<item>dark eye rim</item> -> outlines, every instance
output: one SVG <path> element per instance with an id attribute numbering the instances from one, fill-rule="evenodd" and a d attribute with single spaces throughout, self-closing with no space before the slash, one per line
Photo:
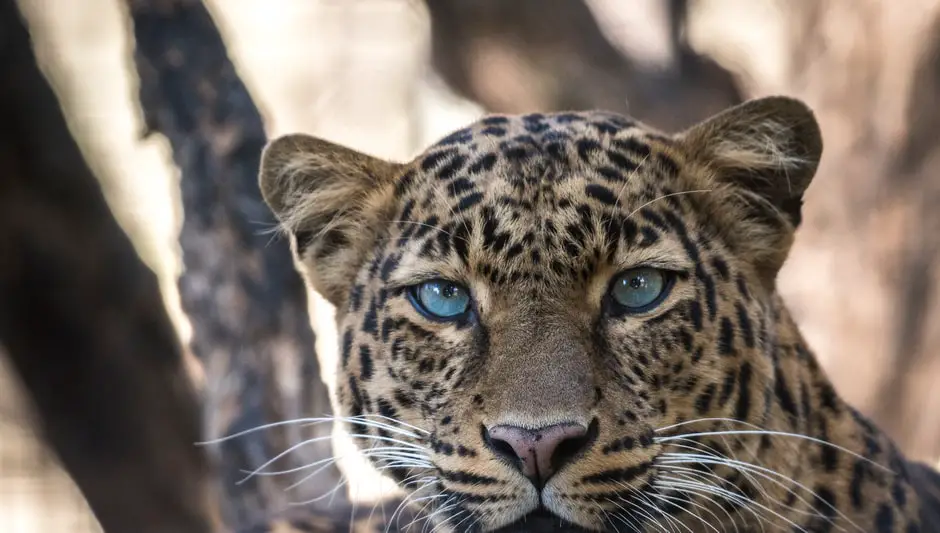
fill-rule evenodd
<path id="1" fill-rule="evenodd" d="M 407 298 L 413 307 L 425 318 L 434 322 L 446 323 L 463 321 L 473 312 L 473 300 L 472 295 L 467 287 L 462 284 L 443 278 L 435 278 L 423 281 L 407 287 L 406 292 Z M 461 313 L 449 316 L 443 316 L 431 313 L 421 301 L 418 292 L 422 286 L 430 283 L 452 284 L 459 287 L 466 292 L 469 298 L 466 309 Z"/>
<path id="2" fill-rule="evenodd" d="M 620 271 L 612 277 L 609 283 L 604 297 L 605 305 L 611 314 L 615 316 L 638 315 L 645 314 L 660 306 L 670 294 L 678 277 L 678 273 L 672 270 L 665 269 L 652 266 L 646 266 L 640 265 Z M 659 294 L 652 302 L 640 307 L 629 307 L 622 304 L 617 301 L 613 294 L 613 290 L 617 281 L 632 271 L 650 269 L 655 270 L 663 274 L 664 280 L 663 288 Z"/>

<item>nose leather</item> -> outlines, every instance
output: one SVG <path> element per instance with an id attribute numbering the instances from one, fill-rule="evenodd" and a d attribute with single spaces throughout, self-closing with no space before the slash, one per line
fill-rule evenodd
<path id="1" fill-rule="evenodd" d="M 534 430 L 512 425 L 503 425 L 495 426 L 489 430 L 489 435 L 492 440 L 503 442 L 511 448 L 520 462 L 520 466 L 523 474 L 531 480 L 543 482 L 555 473 L 557 461 L 553 461 L 556 452 L 561 444 L 568 440 L 581 438 L 586 435 L 587 429 L 582 425 L 574 423 L 565 423 L 539 428 Z"/>

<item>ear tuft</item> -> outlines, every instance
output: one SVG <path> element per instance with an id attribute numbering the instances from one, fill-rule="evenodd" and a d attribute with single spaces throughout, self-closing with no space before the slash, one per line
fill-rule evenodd
<path id="1" fill-rule="evenodd" d="M 754 194 L 784 215 L 794 227 L 800 225 L 802 197 L 814 177 L 821 157 L 823 145 L 820 129 L 811 109 L 801 101 L 787 97 L 775 96 L 752 100 L 729 109 L 710 118 L 679 135 L 691 159 L 713 171 L 715 185 L 725 186 Z"/>
<path id="2" fill-rule="evenodd" d="M 259 177 L 259 183 L 263 197 L 293 241 L 294 251 L 304 268 L 308 283 L 336 306 L 342 304 L 367 251 L 374 239 L 378 223 L 385 210 L 390 206 L 394 180 L 401 168 L 398 164 L 382 160 L 337 144 L 303 134 L 291 134 L 274 139 L 263 151 Z"/>
<path id="3" fill-rule="evenodd" d="M 323 217 L 332 218 L 338 213 L 332 209 L 346 210 L 357 205 L 390 184 L 400 165 L 388 162 L 325 140 L 302 134 L 293 134 L 280 137 L 270 142 L 263 152 L 260 171 L 260 187 L 265 200 L 287 231 L 308 230 L 326 223 L 318 219 Z"/>
<path id="4" fill-rule="evenodd" d="M 820 129 L 812 111 L 800 101 L 785 97 L 769 97 L 749 101 L 720 113 L 678 135 L 677 139 L 689 164 L 689 175 L 696 187 L 713 191 L 711 195 L 703 196 L 704 215 L 712 220 L 741 257 L 751 263 L 764 283 L 771 286 L 788 255 L 796 227 L 800 224 L 803 197 L 815 174 L 822 154 L 822 141 Z"/>

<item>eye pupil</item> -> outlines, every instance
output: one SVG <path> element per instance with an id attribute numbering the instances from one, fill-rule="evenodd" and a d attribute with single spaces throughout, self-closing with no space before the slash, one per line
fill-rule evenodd
<path id="1" fill-rule="evenodd" d="M 469 291 L 460 285 L 452 282 L 437 280 L 433 280 L 414 286 L 410 292 L 410 298 L 413 305 L 421 312 L 432 319 L 441 320 L 453 320 L 463 315 L 469 309 L 470 299 Z"/>
<path id="2" fill-rule="evenodd" d="M 653 268 L 644 267 L 629 270 L 617 278 L 611 288 L 611 295 L 616 304 L 624 310 L 631 312 L 641 312 L 649 309 L 660 303 L 667 289 L 667 277 L 666 272 Z"/>

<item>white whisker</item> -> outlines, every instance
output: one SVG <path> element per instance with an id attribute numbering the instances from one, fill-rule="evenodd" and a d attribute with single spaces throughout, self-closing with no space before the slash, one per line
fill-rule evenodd
<path id="1" fill-rule="evenodd" d="M 682 476 L 680 478 L 690 482 L 699 483 L 708 487 L 712 487 L 724 494 L 713 492 L 709 494 L 720 495 L 727 500 L 738 503 L 741 507 L 749 512 L 757 519 L 762 531 L 764 530 L 763 522 L 763 518 L 756 513 L 750 504 L 750 499 L 742 493 L 723 488 L 719 485 L 726 483 L 728 480 L 712 472 L 704 472 L 689 468 L 674 466 L 668 467 L 672 474 Z M 719 505 L 719 508 L 731 519 L 736 531 L 738 530 L 736 521 L 724 507 Z M 740 490 L 738 486 L 733 486 L 734 489 Z M 717 481 L 717 484 L 711 481 L 712 480 Z M 730 493 L 731 498 L 727 497 Z"/>
<path id="2" fill-rule="evenodd" d="M 809 533 L 799 525 L 773 510 L 748 497 L 741 494 L 737 494 L 723 488 L 666 476 L 662 476 L 656 483 L 662 482 L 664 486 L 685 486 L 686 488 L 697 487 L 703 490 L 713 491 L 717 494 L 747 504 L 747 507 L 754 506 L 772 515 L 785 522 L 797 530 L 805 533 Z"/>
<path id="3" fill-rule="evenodd" d="M 700 448 L 705 448 L 711 452 L 704 455 L 720 462 L 727 459 L 724 454 L 720 452 L 713 447 L 699 441 L 691 439 L 678 439 L 690 443 L 700 447 L 698 448 L 691 446 L 672 443 L 670 445 L 673 447 L 691 450 L 697 454 L 701 453 Z M 738 468 L 729 464 L 723 465 L 731 468 L 740 473 L 754 486 L 767 501 L 773 501 L 761 483 L 753 477 L 754 473 L 745 468 Z M 810 516 L 819 517 L 834 524 L 833 519 L 824 515 L 818 511 L 814 512 L 799 510 L 792 506 L 777 502 L 783 508 L 805 516 Z M 801 496 L 791 488 L 778 481 L 769 479 L 769 480 L 782 488 L 808 506 L 812 509 L 816 508 L 808 502 Z M 818 497 L 818 495 L 804 486 L 791 479 L 778 473 L 777 474 L 807 490 L 811 494 Z M 738 460 L 733 452 L 731 452 L 731 459 L 740 464 L 744 465 L 757 466 L 750 463 L 743 462 Z M 723 435 L 720 437 L 726 447 L 731 451 L 731 447 Z M 709 475 L 718 479 L 724 479 L 717 475 L 709 473 Z M 840 526 L 835 526 L 844 532 L 846 530 Z M 698 472 L 691 469 L 682 469 L 692 472 Z M 756 459 L 756 452 L 750 455 Z M 659 466 L 666 466 L 664 463 Z M 670 465 L 670 468 L 676 468 Z"/>
<path id="4" fill-rule="evenodd" d="M 283 470 L 273 471 L 262 471 L 254 473 L 253 475 L 261 477 L 266 477 L 292 474 L 314 468 L 325 462 L 332 461 L 337 461 L 344 456 L 333 456 L 328 458 L 323 459 L 310 463 Z M 368 453 L 364 452 L 357 452 L 366 455 L 374 455 L 386 457 L 380 454 L 388 452 L 392 453 L 397 452 L 409 452 L 413 449 L 402 447 L 379 447 L 368 450 Z M 427 455 L 404 453 L 396 453 L 387 457 L 422 459 L 428 459 Z M 250 470 L 240 470 L 241 473 L 247 474 L 253 474 Z M 422 463 L 422 465 L 430 468 L 429 463 Z"/>
<path id="5" fill-rule="evenodd" d="M 395 461 L 375 468 L 375 470 L 380 471 L 388 469 L 399 468 L 403 467 L 428 469 L 434 467 L 429 463 L 419 463 L 411 461 Z M 299 480 L 288 486 L 285 490 L 291 490 L 305 483 L 314 477 L 327 466 L 321 466 L 320 468 L 308 474 Z"/>
<path id="6" fill-rule="evenodd" d="M 241 480 L 242 483 L 265 469 L 272 464 L 296 450 L 306 445 L 316 442 L 332 439 L 332 436 L 324 436 L 303 441 L 293 445 L 287 449 L 279 453 L 252 471 L 245 479 Z M 360 434 L 349 434 L 350 437 L 376 441 L 391 442 L 405 446 L 420 451 L 427 449 L 420 446 L 397 439 L 389 437 L 376 436 Z"/>
<path id="7" fill-rule="evenodd" d="M 609 513 L 602 508 L 599 504 L 594 504 L 601 510 L 602 516 L 611 516 L 618 519 L 626 525 L 632 528 L 636 533 L 642 533 L 637 526 L 629 521 L 618 513 Z M 625 514 L 629 515 L 630 513 L 627 509 L 611 498 L 607 498 L 607 501 L 622 510 Z"/>
<path id="8" fill-rule="evenodd" d="M 473 519 L 473 514 L 467 511 L 460 511 L 463 512 L 467 512 L 467 516 L 452 526 L 455 531 L 460 531 L 459 526 L 469 519 Z M 454 519 L 455 517 L 460 515 L 459 514 L 454 516 Z"/>
<path id="9" fill-rule="evenodd" d="M 383 415 L 363 415 L 359 417 L 309 417 L 275 422 L 261 425 L 212 440 L 196 442 L 195 445 L 202 446 L 215 445 L 253 433 L 282 426 L 299 424 L 312 425 L 340 422 L 355 423 L 386 430 L 417 439 L 424 440 L 421 436 L 412 432 L 404 430 L 398 427 L 366 418 L 371 417 L 393 421 L 418 433 L 429 435 L 428 431 Z"/>
<path id="10" fill-rule="evenodd" d="M 418 488 L 406 494 L 393 513 L 386 525 L 385 533 L 389 532 L 393 521 L 400 530 L 400 523 L 401 513 L 409 506 L 418 502 L 428 500 L 433 501 L 446 495 L 440 494 L 414 499 L 413 496 L 430 487 L 434 487 L 438 479 L 433 476 L 424 476 L 415 481 L 411 480 L 418 475 L 404 479 L 402 483 L 403 488 L 415 483 L 420 484 Z"/>
<path id="11" fill-rule="evenodd" d="M 705 506 L 694 501 L 690 498 L 683 499 L 678 497 L 661 494 L 651 494 L 654 498 L 660 499 L 668 504 L 678 506 L 679 504 L 673 502 L 676 500 L 684 505 L 686 503 L 699 509 L 709 514 L 714 518 L 716 522 L 721 523 L 717 516 L 717 515 L 705 507 Z M 720 533 L 716 527 L 697 514 L 690 512 L 692 511 L 685 510 L 690 514 L 699 520 L 707 527 L 716 533 Z"/>
<path id="12" fill-rule="evenodd" d="M 429 436 L 431 432 L 422 428 L 402 421 L 395 418 L 389 417 L 384 415 L 376 414 L 371 414 L 369 415 L 361 415 L 365 416 L 377 418 L 394 422 L 399 425 L 409 428 L 419 433 L 422 433 Z M 359 417 L 340 417 L 341 419 L 346 420 L 355 420 Z"/>
<path id="13" fill-rule="evenodd" d="M 437 226 L 436 226 L 421 222 L 399 219 L 395 220 L 384 220 L 385 223 L 390 225 L 395 224 L 409 224 L 428 228 L 445 234 L 453 238 L 453 234 Z"/>
<path id="14" fill-rule="evenodd" d="M 715 453 L 705 454 L 704 456 L 714 462 L 708 463 L 704 460 L 696 460 L 695 456 L 700 454 L 700 450 L 690 446 L 671 444 L 674 447 L 692 450 L 695 454 L 674 454 L 684 456 L 689 455 L 691 459 L 686 461 L 666 456 L 671 454 L 662 454 L 659 458 L 668 458 L 670 462 L 661 462 L 658 458 L 657 465 L 662 466 L 672 466 L 683 463 L 692 464 L 717 464 L 729 467 L 742 474 L 761 494 L 768 502 L 773 500 L 758 480 L 754 479 L 753 475 L 759 475 L 745 468 L 739 468 L 732 464 L 726 464 L 727 458 L 709 446 L 704 446 L 710 449 Z M 776 480 L 768 479 L 772 482 L 784 489 L 802 502 L 812 508 L 813 506 L 789 487 Z M 792 506 L 781 504 L 783 508 L 805 515 L 825 517 L 819 513 L 799 510 Z M 732 459 L 732 461 L 744 465 L 753 465 Z M 724 479 L 714 474 L 708 474 L 719 479 Z M 786 479 L 795 483 L 792 479 L 780 475 Z M 698 442 L 688 439 L 691 442 L 696 443 Z M 808 492 L 815 495 L 812 491 Z"/>
<path id="15" fill-rule="evenodd" d="M 433 517 L 441 513 L 447 512 L 459 506 L 459 503 L 450 503 L 456 498 L 451 497 L 445 501 L 443 505 L 431 513 L 420 520 L 425 521 L 425 527 L 421 528 L 423 532 L 428 525 L 433 523 Z M 406 524 L 406 529 L 411 527 L 411 525 L 416 521 L 413 521 L 407 525 Z"/>
<path id="16" fill-rule="evenodd" d="M 704 193 L 713 192 L 713 189 L 704 189 L 700 190 L 692 190 L 682 191 L 666 194 L 653 199 L 643 204 L 632 211 L 627 216 L 628 219 L 633 216 L 644 208 L 658 201 L 671 197 L 683 195 L 687 194 L 700 193 Z"/>
<path id="17" fill-rule="evenodd" d="M 735 516 L 734 518 L 728 510 L 713 499 L 711 495 L 706 493 L 687 492 L 684 494 L 688 495 L 691 501 L 694 496 L 696 496 L 717 507 L 719 511 L 723 512 L 734 529 L 735 533 L 740 533 Z M 694 473 L 692 474 L 698 473 L 693 470 L 684 468 L 682 469 Z M 716 518 L 721 524 L 721 521 Z"/>
<path id="18" fill-rule="evenodd" d="M 645 511 L 635 502 L 631 500 L 620 498 L 620 500 L 635 509 L 640 514 L 647 518 L 649 522 L 660 529 L 665 533 L 669 533 L 662 524 L 651 515 Z M 622 482 L 618 482 L 619 485 L 627 489 L 632 494 L 640 494 L 639 490 Z"/>
<path id="19" fill-rule="evenodd" d="M 738 532 L 737 519 L 740 513 L 736 512 L 735 517 L 722 505 L 715 501 L 711 496 L 716 496 L 736 504 L 742 509 L 754 516 L 762 532 L 765 532 L 764 523 L 765 519 L 758 515 L 746 499 L 735 493 L 707 483 L 690 479 L 692 476 L 678 474 L 680 478 L 662 482 L 657 483 L 659 489 L 665 488 L 677 492 L 706 499 L 725 513 Z"/>
<path id="20" fill-rule="evenodd" d="M 324 494 L 306 501 L 298 502 L 289 502 L 289 505 L 294 506 L 304 506 L 312 504 L 321 501 L 326 498 L 330 496 L 332 502 L 332 497 L 343 487 L 348 483 L 348 479 L 344 479 L 335 486 L 335 487 L 328 492 Z"/>
<path id="21" fill-rule="evenodd" d="M 625 501 L 627 504 L 634 508 L 635 512 L 639 513 L 647 519 L 649 523 L 658 528 L 664 533 L 670 533 L 665 527 L 662 523 L 649 513 L 647 512 L 635 502 L 626 500 Z"/>
<path id="22" fill-rule="evenodd" d="M 688 530 L 688 526 L 682 524 L 659 508 L 649 497 L 648 495 L 637 489 L 623 482 L 618 481 L 617 484 L 627 489 L 632 493 L 643 500 L 642 503 L 653 510 L 662 514 L 666 521 L 671 527 L 676 524 L 680 525 Z"/>
<path id="23" fill-rule="evenodd" d="M 781 481 L 770 476 L 775 476 L 793 484 L 811 495 L 858 530 L 864 533 L 864 529 L 859 526 L 837 508 L 825 500 L 817 493 L 805 485 L 789 477 L 770 469 L 752 464 L 725 458 L 715 458 L 694 454 L 680 454 L 666 453 L 662 455 L 670 461 L 662 464 L 708 464 L 723 465 L 738 471 L 751 473 L 769 481 L 786 490 L 811 509 L 815 509 L 815 506 Z M 818 511 L 814 513 L 799 510 L 789 507 L 793 512 L 804 513 L 813 516 L 817 516 L 835 524 L 833 519 L 822 514 Z M 842 526 L 836 526 L 839 530 L 846 531 Z"/>
<path id="24" fill-rule="evenodd" d="M 800 434 L 776 431 L 762 430 L 731 430 L 729 431 L 719 431 L 690 433 L 672 436 L 662 437 L 656 437 L 654 440 L 658 443 L 670 442 L 681 438 L 688 439 L 705 436 L 730 435 L 763 435 L 794 438 L 806 440 L 814 443 L 833 448 L 879 468 L 893 475 L 897 475 L 892 470 L 863 456 L 844 447 L 828 442 L 824 440 Z"/>

